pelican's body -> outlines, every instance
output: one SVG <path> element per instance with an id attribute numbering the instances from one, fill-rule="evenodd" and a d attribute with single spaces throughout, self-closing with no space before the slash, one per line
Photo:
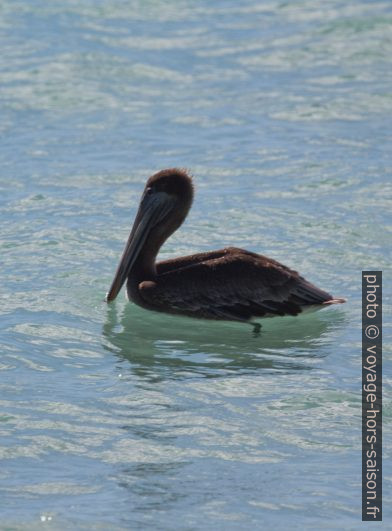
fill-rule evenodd
<path id="1" fill-rule="evenodd" d="M 115 298 L 127 279 L 127 297 L 138 305 L 151 310 L 200 318 L 249 322 L 257 318 L 298 314 L 309 309 L 317 309 L 332 304 L 345 302 L 314 286 L 294 271 L 270 258 L 237 248 L 230 248 L 171 259 L 156 263 L 155 259 L 162 244 L 183 222 L 191 206 L 193 198 L 192 180 L 184 170 L 168 169 L 153 175 L 147 182 L 132 230 L 107 297 L 108 302 Z"/>

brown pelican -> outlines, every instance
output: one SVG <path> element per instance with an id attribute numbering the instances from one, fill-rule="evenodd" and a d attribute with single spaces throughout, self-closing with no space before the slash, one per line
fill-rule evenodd
<path id="1" fill-rule="evenodd" d="M 193 186 L 191 177 L 185 170 L 173 168 L 160 171 L 149 178 L 146 184 L 132 229 L 106 299 L 109 303 L 114 300 L 127 279 L 127 298 L 144 308 L 168 313 L 208 319 L 250 322 L 259 331 L 260 325 L 251 321 L 258 318 L 289 315 L 295 316 L 306 310 L 322 308 L 334 304 L 346 302 L 341 298 L 336 298 L 307 281 L 295 271 L 268 257 L 234 247 L 156 262 L 156 257 L 162 244 L 180 227 L 187 215 L 193 200 Z"/>

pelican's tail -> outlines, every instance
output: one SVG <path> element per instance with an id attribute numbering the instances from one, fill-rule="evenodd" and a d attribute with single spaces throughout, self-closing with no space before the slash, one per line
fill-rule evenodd
<path id="1" fill-rule="evenodd" d="M 329 300 L 328 300 L 322 303 L 323 305 L 340 304 L 344 303 L 348 300 L 344 298 L 334 298 Z"/>

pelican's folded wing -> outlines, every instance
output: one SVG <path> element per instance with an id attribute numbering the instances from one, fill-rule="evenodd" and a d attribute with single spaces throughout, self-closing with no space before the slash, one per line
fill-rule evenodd
<path id="1" fill-rule="evenodd" d="M 140 294 L 147 303 L 158 310 L 200 317 L 246 321 L 252 318 L 276 315 L 296 315 L 301 312 L 303 307 L 313 305 L 320 305 L 333 297 L 309 283 L 296 272 L 269 258 L 236 248 L 228 248 L 214 253 L 214 257 L 208 257 L 189 266 L 189 260 L 184 262 L 185 266 L 175 268 L 158 275 L 156 282 L 143 282 L 140 286 Z"/>

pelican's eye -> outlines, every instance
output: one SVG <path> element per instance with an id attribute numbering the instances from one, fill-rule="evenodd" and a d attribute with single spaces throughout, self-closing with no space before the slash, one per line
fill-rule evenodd
<path id="1" fill-rule="evenodd" d="M 152 187 L 148 187 L 145 192 L 146 195 L 151 195 L 154 191 Z"/>

